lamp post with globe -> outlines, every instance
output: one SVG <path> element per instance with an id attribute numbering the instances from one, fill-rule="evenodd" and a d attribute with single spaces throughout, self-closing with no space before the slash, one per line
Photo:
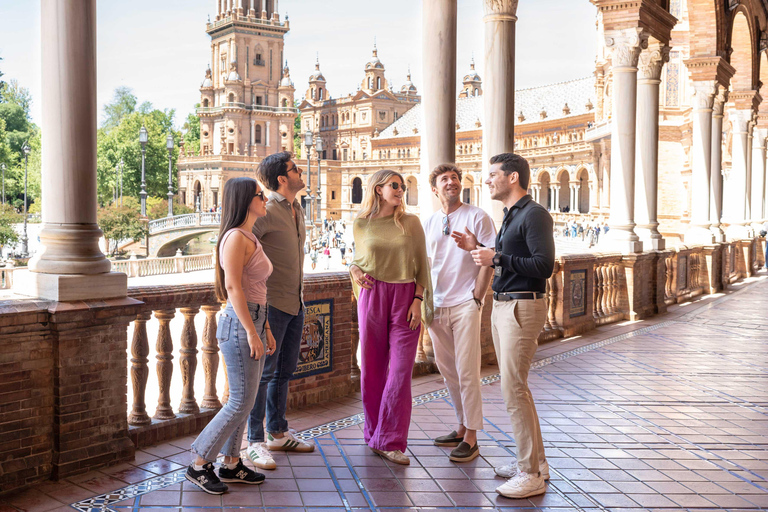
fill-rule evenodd
<path id="1" fill-rule="evenodd" d="M 322 225 L 321 206 L 321 162 L 323 147 L 323 140 L 318 136 L 315 140 L 315 145 L 317 157 L 317 183 L 314 207 L 315 221 L 316 226 Z"/>
<path id="2" fill-rule="evenodd" d="M 141 216 L 146 218 L 146 199 L 147 197 L 145 175 L 145 163 L 146 145 L 148 141 L 148 132 L 144 125 L 142 125 L 139 135 L 139 140 L 141 144 L 142 157 L 141 172 L 141 189 L 140 193 L 141 209 Z"/>
<path id="3" fill-rule="evenodd" d="M 22 148 L 25 158 L 24 190 L 24 200 L 23 211 L 24 219 L 22 240 L 22 257 L 26 258 L 29 256 L 28 245 L 27 220 L 28 180 L 28 156 L 31 150 L 28 142 L 25 142 Z"/>
<path id="4" fill-rule="evenodd" d="M 173 217 L 173 199 L 172 170 L 172 155 L 174 147 L 174 141 L 172 132 L 169 131 L 167 138 L 168 162 L 168 191 L 167 195 L 168 199 L 168 217 Z"/>
<path id="5" fill-rule="evenodd" d="M 312 202 L 314 198 L 312 195 L 311 182 L 311 148 L 313 144 L 313 133 L 308 128 L 304 135 L 304 143 L 306 148 L 307 174 L 307 181 L 305 201 L 306 209 L 306 214 L 305 218 L 307 227 L 313 226 L 313 215 Z"/>

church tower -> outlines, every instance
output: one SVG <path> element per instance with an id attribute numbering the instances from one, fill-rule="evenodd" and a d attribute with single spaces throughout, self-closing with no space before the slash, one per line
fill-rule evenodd
<path id="1" fill-rule="evenodd" d="M 281 20 L 277 9 L 279 0 L 214 0 L 217 15 L 206 26 L 206 31 L 211 38 L 211 60 L 200 88 L 201 99 L 197 114 L 200 119 L 200 153 L 196 155 L 185 154 L 179 163 L 180 183 L 180 195 L 186 204 L 194 207 L 199 196 L 202 209 L 216 208 L 220 202 L 220 191 L 227 178 L 245 175 L 252 175 L 262 158 L 280 151 L 292 151 L 294 120 L 298 113 L 294 106 L 294 90 L 287 67 L 283 68 L 284 58 L 284 36 L 289 30 L 289 19 Z"/>
<path id="2" fill-rule="evenodd" d="M 482 80 L 475 70 L 474 58 L 472 58 L 470 65 L 470 70 L 468 74 L 463 77 L 463 88 L 459 95 L 460 98 L 462 98 L 482 95 Z"/>
<path id="3" fill-rule="evenodd" d="M 376 44 L 374 43 L 371 60 L 365 65 L 365 76 L 360 88 L 367 93 L 371 94 L 384 89 L 388 89 L 385 74 L 385 69 L 383 63 L 379 60 L 377 48 Z"/>

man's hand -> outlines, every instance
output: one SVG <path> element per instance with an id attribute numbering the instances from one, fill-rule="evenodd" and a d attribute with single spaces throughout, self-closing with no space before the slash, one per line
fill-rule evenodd
<path id="1" fill-rule="evenodd" d="M 495 249 L 489 248 L 480 248 L 471 251 L 472 256 L 474 261 L 477 266 L 492 266 L 494 257 L 496 253 Z"/>
<path id="2" fill-rule="evenodd" d="M 458 231 L 453 231 L 451 236 L 454 240 L 459 248 L 468 251 L 472 251 L 476 249 L 478 242 L 476 236 L 465 226 L 465 234 Z"/>

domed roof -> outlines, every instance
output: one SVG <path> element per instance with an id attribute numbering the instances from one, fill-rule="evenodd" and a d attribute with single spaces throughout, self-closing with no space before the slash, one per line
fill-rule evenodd
<path id="1" fill-rule="evenodd" d="M 293 86 L 293 82 L 291 80 L 290 75 L 289 68 L 286 60 L 286 63 L 283 70 L 283 78 L 281 79 L 280 86 L 285 87 L 291 87 Z"/>
<path id="2" fill-rule="evenodd" d="M 410 67 L 407 75 L 407 79 L 405 83 L 401 88 L 401 93 L 406 94 L 416 94 L 417 90 L 416 86 L 412 82 L 411 78 Z"/>
<path id="3" fill-rule="evenodd" d="M 474 58 L 472 58 L 470 65 L 470 70 L 468 74 L 463 77 L 463 82 L 482 82 L 480 77 L 475 70 Z"/>
<path id="4" fill-rule="evenodd" d="M 310 76 L 309 80 L 312 81 L 320 81 L 324 82 L 326 81 L 321 71 L 320 70 L 319 64 L 319 60 L 318 60 L 315 65 L 315 70 Z"/>
<path id="5" fill-rule="evenodd" d="M 372 53 L 372 57 L 370 61 L 366 65 L 366 70 L 371 69 L 379 69 L 384 70 L 384 66 L 379 59 L 377 55 L 377 48 L 375 43 Z"/>
<path id="6" fill-rule="evenodd" d="M 201 88 L 206 88 L 213 87 L 212 80 L 212 72 L 209 65 L 207 69 L 205 74 L 205 78 L 201 86 Z"/>

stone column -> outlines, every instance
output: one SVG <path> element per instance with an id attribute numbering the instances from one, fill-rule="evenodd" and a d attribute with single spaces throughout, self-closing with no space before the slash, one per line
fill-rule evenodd
<path id="1" fill-rule="evenodd" d="M 658 152 L 659 130 L 659 89 L 661 72 L 664 65 L 669 59 L 669 46 L 656 41 L 640 52 L 637 85 L 636 152 L 635 164 L 638 172 L 635 183 L 635 208 L 634 212 L 637 223 L 637 234 L 646 249 L 661 250 L 665 249 L 665 242 L 658 230 L 657 212 L 658 208 Z"/>
<path id="2" fill-rule="evenodd" d="M 456 86 L 457 18 L 457 0 L 422 0 L 423 34 L 422 38 L 424 83 L 422 97 L 424 113 L 424 127 L 421 139 L 422 144 L 418 202 L 421 217 L 425 219 L 439 208 L 439 203 L 429 187 L 428 177 L 432 169 L 439 164 L 455 162 Z M 486 121 L 485 130 L 489 126 Z"/>
<path id="3" fill-rule="evenodd" d="M 579 184 L 575 183 L 570 185 L 570 192 L 571 196 L 570 205 L 570 211 L 574 213 L 580 213 L 579 206 Z"/>
<path id="4" fill-rule="evenodd" d="M 625 254 L 642 252 L 644 246 L 634 230 L 636 118 L 637 82 L 638 61 L 641 50 L 647 47 L 648 37 L 640 28 L 606 31 L 606 47 L 611 50 L 614 86 L 612 104 L 611 199 L 611 205 L 609 223 L 610 229 L 605 241 L 612 249 Z"/>
<path id="5" fill-rule="evenodd" d="M 265 125 L 265 145 L 267 148 L 267 154 L 271 154 L 270 143 L 270 128 L 271 122 L 266 120 Z"/>
<path id="6" fill-rule="evenodd" d="M 711 155 L 711 167 L 710 178 L 711 182 L 710 191 L 710 219 L 709 219 L 715 242 L 725 242 L 725 235 L 721 227 L 723 196 L 722 153 L 722 136 L 724 104 L 727 100 L 728 90 L 720 85 L 716 96 L 713 103 L 712 130 Z"/>
<path id="7" fill-rule="evenodd" d="M 552 202 L 551 200 L 552 211 L 556 212 L 560 212 L 560 185 L 559 184 L 555 185 L 551 185 Z"/>
<path id="8" fill-rule="evenodd" d="M 749 148 L 748 143 L 748 129 L 754 112 L 750 109 L 731 109 L 729 113 L 729 118 L 732 124 L 732 165 L 728 181 L 729 199 L 730 206 L 727 210 L 726 221 L 728 225 L 726 235 L 732 239 L 741 239 L 748 238 L 749 232 L 747 225 L 746 195 L 747 183 L 747 168 Z"/>
<path id="9" fill-rule="evenodd" d="M 485 41 L 484 46 L 484 75 L 483 90 L 484 97 L 483 156 L 483 175 L 487 176 L 489 166 L 488 161 L 494 155 L 507 152 L 514 152 L 514 123 L 516 118 L 514 109 L 515 91 L 515 44 L 517 0 L 483 0 L 484 10 Z M 499 224 L 503 218 L 503 205 L 499 202 L 491 202 L 488 186 L 482 186 L 482 206 Z"/>
<path id="10" fill-rule="evenodd" d="M 692 139 L 691 214 L 691 222 L 684 238 L 686 243 L 701 244 L 712 244 L 715 240 L 710 228 L 710 200 L 712 144 L 712 122 L 714 98 L 717 91 L 717 82 L 713 81 L 694 81 L 692 124 Z"/>
<path id="11" fill-rule="evenodd" d="M 40 233 L 41 248 L 30 261 L 30 272 L 20 272 L 15 281 L 14 291 L 21 294 L 61 301 L 102 298 L 125 297 L 127 290 L 127 277 L 121 273 L 110 273 L 110 263 L 98 247 L 102 233 L 97 224 L 97 201 L 96 148 L 97 144 L 96 55 L 96 1 L 62 2 L 45 0 L 41 9 L 42 59 L 42 80 L 47 86 L 43 88 L 42 149 L 42 229 Z"/>
<path id="12" fill-rule="evenodd" d="M 752 172 L 751 179 L 751 211 L 749 217 L 751 221 L 752 229 L 759 233 L 762 228 L 762 224 L 764 205 L 764 199 L 766 172 L 766 137 L 768 137 L 768 128 L 756 127 L 753 131 L 752 149 L 751 168 Z"/>

